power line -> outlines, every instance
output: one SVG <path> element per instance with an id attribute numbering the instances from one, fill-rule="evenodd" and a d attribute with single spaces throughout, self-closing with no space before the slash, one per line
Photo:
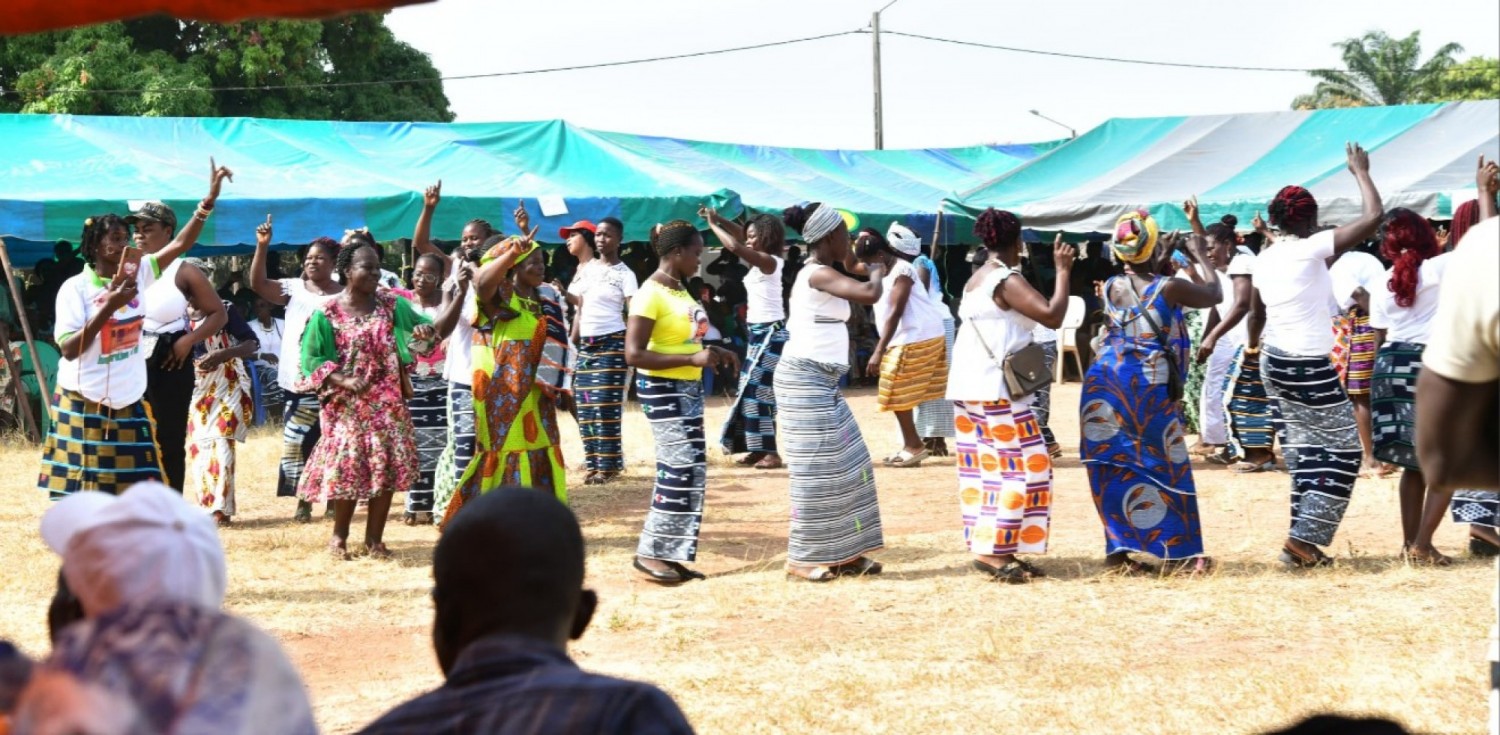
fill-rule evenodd
<path id="1" fill-rule="evenodd" d="M 1211 70 L 1291 73 L 1348 72 L 1344 69 L 1331 69 L 1255 66 L 1243 66 L 1164 61 L 1091 55 L 999 45 L 943 38 L 905 32 L 884 30 L 882 34 L 955 45 L 1005 51 L 1017 53 L 1115 63 Z M 1467 73 L 1486 72 L 1489 68 L 1463 69 L 1450 68 L 1445 73 Z"/>
<path id="2" fill-rule="evenodd" d="M 86 89 L 54 90 L 49 94 L 83 93 L 88 94 L 129 94 L 191 92 L 265 91 L 285 89 L 316 89 L 357 87 L 382 85 L 435 83 L 518 76 L 616 67 L 711 56 L 806 43 L 857 34 L 857 29 L 800 38 L 713 50 L 617 61 L 547 68 L 411 79 L 334 82 L 291 85 L 254 85 L 211 87 L 189 87 L 142 89 Z M 12 94 L 20 95 L 20 90 L 0 90 L 0 95 Z"/>

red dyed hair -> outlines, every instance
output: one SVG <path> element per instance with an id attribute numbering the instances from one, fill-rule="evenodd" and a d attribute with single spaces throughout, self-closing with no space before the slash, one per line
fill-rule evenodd
<path id="1" fill-rule="evenodd" d="M 1381 225 L 1380 246 L 1381 256 L 1394 263 L 1388 287 L 1395 296 L 1397 304 L 1405 309 L 1411 307 L 1415 302 L 1420 265 L 1426 260 L 1440 254 L 1435 231 L 1424 217 L 1409 209 L 1396 208 L 1388 212 Z"/>
<path id="2" fill-rule="evenodd" d="M 1450 229 L 1450 244 L 1456 246 L 1471 227 L 1479 222 L 1479 209 L 1477 200 L 1469 200 L 1458 206 L 1453 213 Z"/>
<path id="3" fill-rule="evenodd" d="M 1281 189 L 1267 207 L 1271 224 L 1284 230 L 1293 229 L 1301 223 L 1313 228 L 1317 223 L 1318 205 L 1313 195 L 1305 188 L 1292 184 Z"/>

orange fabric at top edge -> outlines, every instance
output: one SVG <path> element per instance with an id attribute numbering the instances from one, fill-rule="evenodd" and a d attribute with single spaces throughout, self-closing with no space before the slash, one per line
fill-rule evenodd
<path id="1" fill-rule="evenodd" d="M 383 10 L 398 6 L 433 1 L 429 0 L 232 0 L 112 0 L 106 3 L 95 0 L 9 0 L 5 13 L 0 14 L 0 35 L 14 35 L 81 26 L 161 13 L 184 19 L 228 23 L 251 18 L 312 18 L 362 11 Z"/>

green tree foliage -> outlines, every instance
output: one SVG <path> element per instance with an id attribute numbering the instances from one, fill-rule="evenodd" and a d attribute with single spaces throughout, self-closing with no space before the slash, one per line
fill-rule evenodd
<path id="1" fill-rule="evenodd" d="M 1432 101 L 1483 100 L 1500 98 L 1500 58 L 1473 57 L 1453 67 L 1435 81 L 1431 94 Z"/>
<path id="2" fill-rule="evenodd" d="M 1333 45 L 1340 50 L 1346 68 L 1342 70 L 1318 70 L 1310 73 L 1318 82 L 1312 93 L 1299 96 L 1291 102 L 1293 109 L 1394 105 L 1465 99 L 1476 99 L 1495 96 L 1496 85 L 1492 82 L 1486 95 L 1468 79 L 1484 79 L 1478 73 L 1488 63 L 1493 70 L 1495 61 L 1477 58 L 1458 65 L 1454 57 L 1464 51 L 1459 44 L 1448 43 L 1437 49 L 1424 62 L 1419 31 L 1399 40 L 1379 31 L 1372 31 L 1359 38 L 1351 38 Z"/>
<path id="3" fill-rule="evenodd" d="M 245 116 L 278 118 L 390 121 L 451 121 L 453 116 L 438 73 L 426 55 L 393 37 L 381 14 L 360 14 L 319 21 L 270 20 L 221 25 L 155 17 L 27 36 L 0 37 L 0 112 L 21 112 L 156 116 Z"/>

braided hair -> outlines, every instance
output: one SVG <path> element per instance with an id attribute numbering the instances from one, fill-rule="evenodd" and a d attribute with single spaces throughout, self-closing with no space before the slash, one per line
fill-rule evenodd
<path id="1" fill-rule="evenodd" d="M 348 284 L 348 271 L 352 266 L 352 262 L 356 253 L 363 249 L 371 249 L 375 251 L 378 261 L 381 255 L 381 251 L 378 245 L 371 239 L 367 237 L 351 237 L 346 245 L 337 250 L 335 270 L 342 282 Z"/>
<path id="2" fill-rule="evenodd" d="M 781 219 L 771 214 L 761 214 L 750 219 L 747 227 L 755 227 L 758 234 L 758 242 L 766 253 L 773 255 L 781 255 L 785 248 L 786 238 L 785 225 Z"/>
<path id="3" fill-rule="evenodd" d="M 1267 209 L 1271 224 L 1284 231 L 1294 234 L 1312 229 L 1317 224 L 1318 204 L 1311 192 L 1300 186 L 1291 185 L 1281 189 L 1269 204 Z"/>
<path id="4" fill-rule="evenodd" d="M 124 228 L 128 229 L 121 217 L 112 213 L 91 217 L 85 220 L 80 242 L 80 252 L 84 261 L 92 265 L 103 242 L 112 231 L 117 228 Z"/>
<path id="5" fill-rule="evenodd" d="M 974 236 L 980 239 L 987 250 L 996 251 L 1012 245 L 1020 239 L 1022 226 L 1021 221 L 1016 215 L 1008 211 L 991 208 L 986 209 L 976 220 L 973 230 Z"/>
<path id="6" fill-rule="evenodd" d="M 497 233 L 496 230 L 487 220 L 480 218 L 475 218 L 466 223 L 464 229 L 475 228 L 480 234 L 481 241 Z"/>
<path id="7" fill-rule="evenodd" d="M 701 236 L 694 226 L 685 220 L 677 219 L 657 226 L 652 232 L 650 238 L 650 245 L 658 258 L 664 258 L 674 252 L 690 245 L 695 239 Z"/>
<path id="8" fill-rule="evenodd" d="M 1424 261 L 1441 253 L 1434 230 L 1424 217 L 1409 209 L 1399 207 L 1389 211 L 1382 222 L 1378 236 L 1381 256 L 1394 264 L 1387 286 L 1394 295 L 1398 306 L 1409 309 L 1415 302 L 1420 266 Z"/>
<path id="9" fill-rule="evenodd" d="M 314 248 L 321 248 L 331 257 L 337 261 L 338 256 L 343 247 L 339 242 L 329 237 L 320 237 L 311 242 L 304 250 L 304 260 L 307 252 Z"/>
<path id="10" fill-rule="evenodd" d="M 383 260 L 384 255 L 383 248 L 368 230 L 359 230 L 350 234 L 346 239 L 345 248 L 352 248 L 356 243 L 365 243 L 374 248 L 378 259 Z"/>

